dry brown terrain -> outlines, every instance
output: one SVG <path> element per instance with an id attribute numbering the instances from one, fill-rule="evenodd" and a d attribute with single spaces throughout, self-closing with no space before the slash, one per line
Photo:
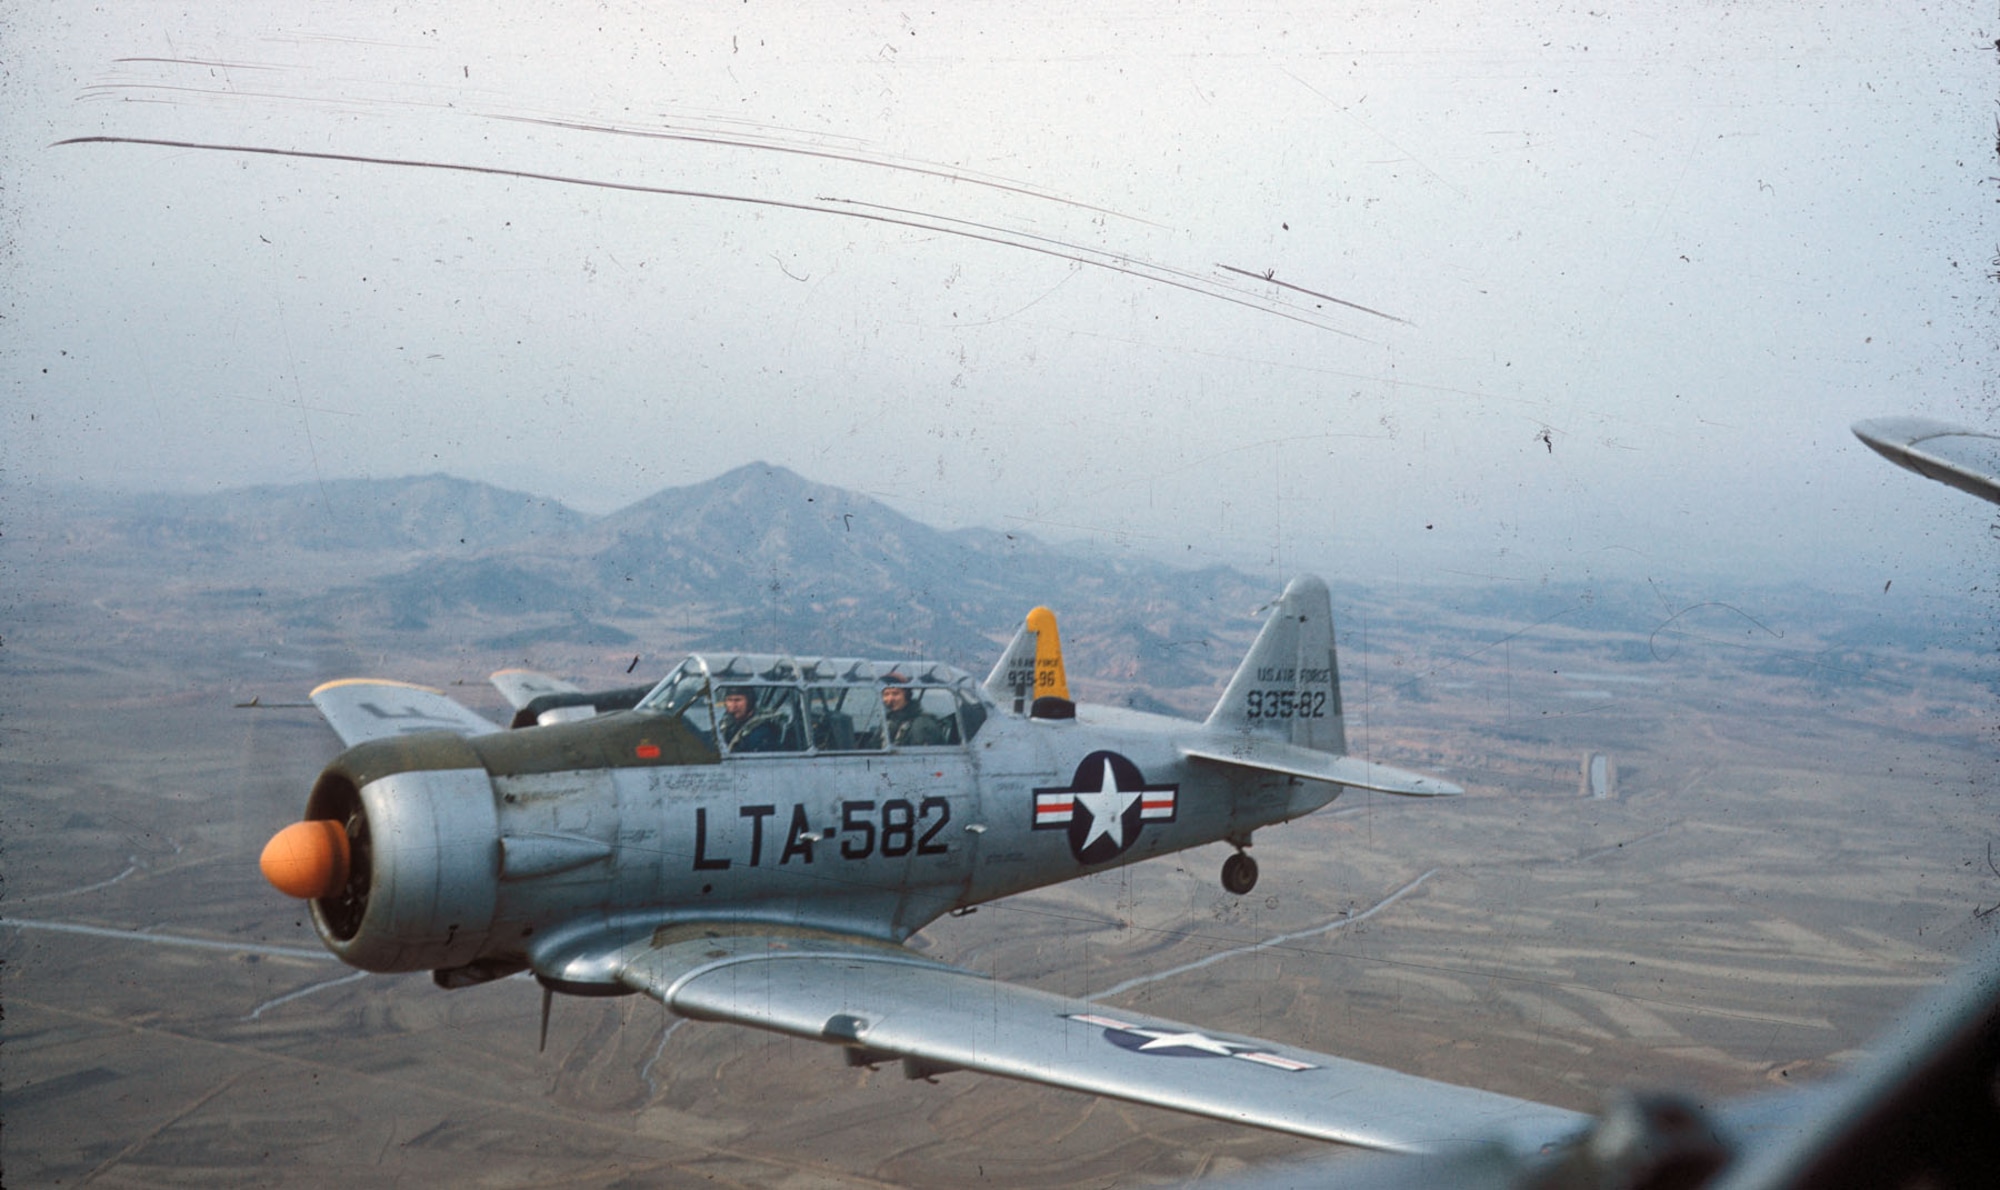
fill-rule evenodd
<path id="1" fill-rule="evenodd" d="M 1451 775 L 1473 791 L 1451 803 L 1359 797 L 1258 838 L 1264 880 L 1248 899 L 1221 893 L 1217 847 L 1014 899 L 932 927 L 919 944 L 951 961 L 1071 994 L 1142 980 L 1108 1002 L 1584 1109 L 1619 1084 L 1673 1084 L 1720 1097 L 1816 1076 L 1838 1065 L 1991 925 L 1976 912 L 1996 905 L 1993 699 L 1971 654 L 1833 650 L 1806 597 L 1757 609 L 1762 633 L 1711 609 L 1651 630 L 1469 611 L 1463 590 L 1338 600 L 1352 744 L 1379 759 Z M 496 624 L 396 633 L 340 623 L 287 628 L 248 594 L 219 616 L 211 577 L 40 568 L 23 595 L 33 615 L 8 633 L 0 786 L 5 892 L 0 1158 L 8 1185 L 849 1185 L 1174 1183 L 1329 1150 L 1309 1142 L 962 1073 L 928 1084 L 844 1067 L 833 1049 L 673 1019 L 651 1000 L 558 1001 L 547 1054 L 535 1052 L 536 987 L 523 979 L 447 994 L 421 976 L 357 976 L 321 955 L 308 926 L 256 874 L 255 855 L 339 746 L 310 709 L 233 709 L 232 702 L 296 700 L 318 680 L 365 671 L 451 685 L 476 706 L 497 707 L 483 673 L 522 660 L 609 684 L 621 680 L 631 649 L 500 655 L 476 645 Z M 1577 765 L 1594 748 L 1618 761 L 1618 799 L 1577 797 Z M 1253 624 L 1218 631 L 1203 670 L 1226 673 Z M 1078 675 L 1084 697 L 1126 698 L 1135 683 L 1098 652 L 1114 680 Z M 1061 606 L 1079 657 L 1092 657 L 1092 608 Z M 662 654 L 690 624 L 621 620 Z M 1147 693 L 1194 713 L 1215 693 L 1197 687 Z M 206 949 L 54 927 L 143 932 L 220 944 Z M 1393 906 L 1343 925 L 1403 889 Z"/>

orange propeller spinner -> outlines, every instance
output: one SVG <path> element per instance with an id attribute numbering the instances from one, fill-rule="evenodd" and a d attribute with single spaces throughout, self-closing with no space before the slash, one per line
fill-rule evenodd
<path id="1" fill-rule="evenodd" d="M 311 820 L 292 823 L 272 837 L 262 852 L 259 865 L 267 880 L 281 892 L 299 899 L 317 899 L 333 895 L 346 885 L 350 868 L 349 842 L 343 824 L 332 820 Z"/>

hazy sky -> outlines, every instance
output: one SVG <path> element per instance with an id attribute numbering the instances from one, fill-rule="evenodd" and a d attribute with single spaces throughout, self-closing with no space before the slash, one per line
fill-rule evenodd
<path id="1" fill-rule="evenodd" d="M 1995 7 L 1993 3 L 1215 5 L 957 5 L 943 12 L 849 5 L 271 3 L 12 5 L 4 27 L 4 481 L 179 489 L 446 470 L 601 510 L 759 458 L 874 494 L 937 524 L 983 524 L 1282 573 L 1299 567 L 1390 580 L 1489 574 L 1532 582 L 1720 570 L 1848 587 L 1959 590 L 1992 574 L 1990 507 L 1882 464 L 1848 435 L 1855 418 L 1912 411 L 1993 428 L 1999 422 Z M 82 136 L 273 152 L 63 141 Z"/>

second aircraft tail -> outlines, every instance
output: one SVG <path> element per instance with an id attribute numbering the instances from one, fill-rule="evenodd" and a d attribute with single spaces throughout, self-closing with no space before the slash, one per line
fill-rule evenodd
<path id="1" fill-rule="evenodd" d="M 1006 705 L 1017 715 L 1033 713 L 1035 704 L 1047 698 L 1067 707 L 1069 695 L 1055 615 L 1048 607 L 1038 606 L 1028 613 L 1023 624 L 986 680 L 985 689 L 996 702 Z"/>

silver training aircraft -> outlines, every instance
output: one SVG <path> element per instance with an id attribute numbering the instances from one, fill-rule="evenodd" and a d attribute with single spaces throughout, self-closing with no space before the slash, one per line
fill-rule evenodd
<path id="1" fill-rule="evenodd" d="M 1413 796 L 1458 794 L 1456 786 L 1347 756 L 1328 591 L 1318 578 L 1292 581 L 1212 712 L 1203 723 L 1070 702 L 1053 613 L 1035 608 L 983 685 L 943 663 L 714 653 L 691 656 L 657 686 L 591 694 L 539 674 L 504 670 L 493 679 L 518 712 L 508 731 L 432 690 L 388 681 L 330 682 L 311 697 L 349 748 L 317 778 L 303 818 L 271 839 L 262 868 L 278 889 L 306 900 L 323 943 L 344 962 L 372 972 L 432 970 L 439 986 L 455 989 L 530 970 L 548 995 L 650 994 L 681 1016 L 743 1024 L 842 1046 L 852 1065 L 898 1061 L 913 1079 L 964 1068 L 1392 1152 L 1432 1152 L 1475 1136 L 1538 1152 L 1589 1123 L 1574 1112 L 1009 984 L 922 957 L 901 944 L 937 917 L 1030 889 L 1224 839 L 1237 847 L 1221 872 L 1229 892 L 1248 893 L 1258 873 L 1246 850 L 1256 829 L 1313 812 L 1352 787 Z"/>

